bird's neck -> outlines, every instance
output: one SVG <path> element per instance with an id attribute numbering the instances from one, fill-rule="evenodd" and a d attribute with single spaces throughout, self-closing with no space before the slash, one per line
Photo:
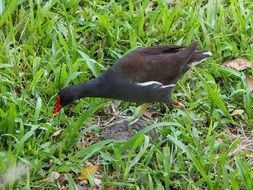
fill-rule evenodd
<path id="1" fill-rule="evenodd" d="M 78 100 L 79 99 L 85 97 L 100 97 L 101 95 L 101 89 L 99 80 L 95 79 L 96 80 L 92 80 L 88 82 L 79 84 L 74 86 L 75 89 L 73 89 L 76 94 Z"/>

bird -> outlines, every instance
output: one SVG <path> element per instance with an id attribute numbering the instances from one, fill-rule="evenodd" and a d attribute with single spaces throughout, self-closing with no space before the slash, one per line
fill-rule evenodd
<path id="1" fill-rule="evenodd" d="M 193 66 L 202 62 L 213 54 L 209 51 L 197 49 L 197 42 L 192 42 L 189 46 L 166 45 L 162 45 L 140 48 L 137 49 L 125 55 L 109 68 L 96 78 L 86 82 L 74 85 L 67 86 L 59 91 L 56 97 L 56 104 L 52 114 L 57 115 L 63 107 L 68 105 L 75 101 L 85 97 L 95 97 L 115 99 L 139 104 L 154 103 L 158 102 L 167 104 L 168 105 L 180 106 L 182 104 L 172 98 L 172 91 L 179 79 Z"/>

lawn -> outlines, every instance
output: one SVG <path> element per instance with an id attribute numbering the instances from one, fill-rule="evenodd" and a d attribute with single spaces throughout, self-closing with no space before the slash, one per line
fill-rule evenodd
<path id="1" fill-rule="evenodd" d="M 247 75 L 253 75 L 253 68 L 240 71 L 223 66 L 225 61 L 241 57 L 253 62 L 253 4 L 251 0 L 222 0 L 196 1 L 186 0 L 154 1 L 142 0 L 102 1 L 74 0 L 70 1 L 42 0 L 0 0 L 0 181 L 0 189 L 104 189 L 193 189 L 200 190 L 233 189 L 253 189 L 253 113 L 252 109 L 253 97 L 245 79 Z M 198 41 L 198 48 L 211 51 L 214 56 L 190 70 L 177 84 L 173 94 L 174 98 L 184 103 L 185 108 L 173 108 L 165 105 L 155 104 L 149 107 L 150 112 L 156 112 L 155 116 L 140 123 L 141 129 L 136 131 L 129 140 L 101 138 L 109 126 L 124 127 L 117 122 L 124 116 L 132 116 L 139 105 L 121 101 L 96 98 L 85 98 L 65 108 L 57 118 L 52 116 L 56 95 L 59 89 L 70 84 L 76 84 L 96 77 L 108 68 L 126 53 L 136 48 L 162 44 L 188 45 L 193 41 Z M 89 174 L 90 168 L 98 169 L 94 174 Z"/>

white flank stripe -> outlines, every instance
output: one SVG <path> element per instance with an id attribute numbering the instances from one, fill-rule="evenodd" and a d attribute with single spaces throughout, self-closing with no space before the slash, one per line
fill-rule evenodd
<path id="1" fill-rule="evenodd" d="M 175 87 L 175 84 L 172 84 L 168 85 L 164 85 L 160 88 L 164 88 Z"/>
<path id="2" fill-rule="evenodd" d="M 145 87 L 155 85 L 159 85 L 159 88 L 171 88 L 175 86 L 175 84 L 163 85 L 162 83 L 155 81 L 147 81 L 149 82 L 139 83 L 135 83 L 139 86 L 141 86 Z"/>
<path id="3" fill-rule="evenodd" d="M 160 85 L 164 85 L 162 83 L 155 81 L 149 81 L 147 82 L 141 83 L 137 83 L 137 85 L 142 86 L 148 86 L 156 84 Z"/>

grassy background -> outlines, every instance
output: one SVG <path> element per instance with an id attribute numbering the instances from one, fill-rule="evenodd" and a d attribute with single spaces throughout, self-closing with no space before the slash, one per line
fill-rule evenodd
<path id="1" fill-rule="evenodd" d="M 19 168 L 19 163 L 26 163 L 28 167 L 23 178 L 9 184 L 9 189 L 55 189 L 59 184 L 54 178 L 54 171 L 63 174 L 70 189 L 76 189 L 78 183 L 77 176 L 83 166 L 94 161 L 94 155 L 100 166 L 102 189 L 253 189 L 252 156 L 252 142 L 251 138 L 253 122 L 252 103 L 252 95 L 245 82 L 245 73 L 252 75 L 252 68 L 242 73 L 221 66 L 222 62 L 237 57 L 245 57 L 253 62 L 253 3 L 249 0 L 214 0 L 197 2 L 188 0 L 176 1 L 141 1 L 125 0 L 119 1 L 83 0 L 61 1 L 52 0 L 48 1 L 39 0 L 33 1 L 0 0 L 0 155 L 0 173 L 3 175 L 15 165 Z M 95 119 L 106 115 L 107 100 L 87 98 L 65 109 L 65 113 L 54 119 L 51 114 L 55 101 L 54 96 L 60 88 L 71 83 L 78 83 L 96 77 L 125 53 L 139 46 L 143 47 L 158 44 L 188 44 L 194 40 L 198 41 L 198 48 L 213 51 L 213 57 L 186 74 L 178 84 L 174 93 L 175 97 L 187 106 L 186 110 L 168 108 L 163 116 L 147 125 L 147 129 L 138 133 L 130 140 L 125 142 L 100 141 L 90 146 L 82 142 L 86 140 L 85 133 L 92 131 L 95 135 L 100 129 Z M 135 104 L 121 103 L 117 109 L 122 112 L 135 110 Z M 159 135 L 154 139 L 150 139 L 144 132 L 156 127 Z M 53 132 L 64 129 L 60 136 L 52 138 Z M 242 109 L 243 114 L 231 116 L 232 111 Z M 90 185 L 94 186 L 94 178 L 89 178 Z M 159 107 L 154 106 L 159 112 Z"/>

